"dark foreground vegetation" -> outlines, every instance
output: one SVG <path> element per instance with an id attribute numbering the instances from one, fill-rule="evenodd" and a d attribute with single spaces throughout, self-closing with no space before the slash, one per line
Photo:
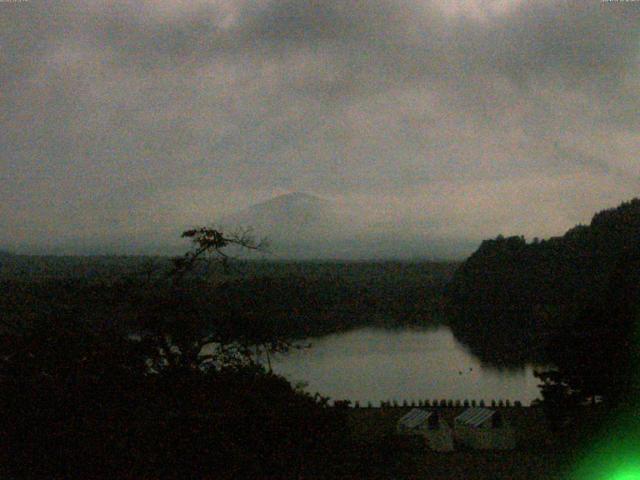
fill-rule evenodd
<path id="1" fill-rule="evenodd" d="M 333 478 L 347 476 L 375 476 L 387 467 L 379 463 L 381 443 L 362 444 L 347 428 L 343 410 L 327 407 L 325 399 L 295 391 L 287 381 L 244 359 L 226 357 L 223 366 L 180 356 L 168 364 L 159 340 L 130 341 L 109 331 L 91 331 L 71 320 L 55 316 L 29 335 L 3 337 L 2 390 L 0 432 L 2 443 L 0 461 L 11 478 L 74 479 L 103 478 Z"/>
<path id="2" fill-rule="evenodd" d="M 197 266 L 196 257 L 204 252 L 216 254 L 235 240 L 222 237 L 219 232 L 204 230 L 187 235 L 194 240 L 194 250 L 173 264 L 168 278 L 143 285 L 128 278 L 110 281 L 60 280 L 34 285 L 11 282 L 4 283 L 0 343 L 0 468 L 7 477 L 43 479 L 143 478 L 387 478 L 394 466 L 388 459 L 389 444 L 382 438 L 365 439 L 354 434 L 347 421 L 345 408 L 329 408 L 326 398 L 301 392 L 254 360 L 255 347 L 272 353 L 289 348 L 288 339 L 275 334 L 271 324 L 262 324 L 252 313 L 252 295 L 246 295 L 244 303 L 232 303 L 227 293 L 238 285 L 227 282 L 210 282 L 189 277 Z M 209 301 L 218 294 L 224 301 Z"/>

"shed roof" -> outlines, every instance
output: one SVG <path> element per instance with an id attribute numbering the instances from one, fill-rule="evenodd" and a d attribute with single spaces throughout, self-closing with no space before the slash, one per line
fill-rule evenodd
<path id="1" fill-rule="evenodd" d="M 476 427 L 480 425 L 493 416 L 496 412 L 492 410 L 480 407 L 473 407 L 475 408 L 470 408 L 465 411 L 455 419 L 456 422 Z"/>
<path id="2" fill-rule="evenodd" d="M 417 427 L 427 421 L 430 416 L 431 416 L 432 412 L 415 408 L 406 414 L 399 419 L 398 423 L 403 426 L 407 428 L 412 429 Z"/>

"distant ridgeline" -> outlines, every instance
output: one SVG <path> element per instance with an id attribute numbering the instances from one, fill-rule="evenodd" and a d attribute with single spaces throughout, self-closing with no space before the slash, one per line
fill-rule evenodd
<path id="1" fill-rule="evenodd" d="M 204 314 L 216 319 L 219 311 L 238 312 L 265 328 L 286 337 L 303 337 L 320 335 L 364 325 L 394 326 L 432 323 L 440 320 L 439 311 L 443 290 L 459 264 L 426 262 L 276 262 L 239 260 L 231 263 L 231 272 L 225 275 L 221 265 L 203 263 L 185 280 L 183 296 L 192 300 Z M 100 325 L 117 323 L 139 329 L 144 316 L 157 317 L 170 310 L 166 304 L 175 295 L 168 273 L 172 266 L 170 259 L 163 257 L 67 257 L 18 255 L 0 260 L 0 309 L 8 321 L 23 322 L 37 319 L 46 312 L 72 312 L 75 316 Z"/>
<path id="2" fill-rule="evenodd" d="M 625 258 L 637 257 L 640 246 L 640 199 L 636 198 L 617 207 L 596 213 L 589 226 L 578 225 L 561 237 L 527 243 L 523 237 L 498 237 L 494 240 L 486 240 L 457 271 L 447 288 L 446 293 L 452 328 L 456 337 L 484 360 L 491 363 L 518 364 L 523 362 L 548 360 L 545 350 L 547 339 L 560 329 L 573 322 L 588 309 L 607 297 L 610 283 L 616 271 L 625 266 Z"/>

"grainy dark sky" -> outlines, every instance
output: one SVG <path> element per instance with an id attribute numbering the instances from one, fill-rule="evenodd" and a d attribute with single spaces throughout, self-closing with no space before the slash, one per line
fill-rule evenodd
<path id="1" fill-rule="evenodd" d="M 596 0 L 358 0 L 137 0 L 103 1 L 30 0 L 0 4 L 0 246 L 49 248 L 130 238 L 143 245 L 158 230 L 207 221 L 228 212 L 288 191 L 304 191 L 330 198 L 359 211 L 364 218 L 451 238 L 476 239 L 503 234 L 556 235 L 579 222 L 587 222 L 594 212 L 640 194 L 640 2 L 603 2 Z"/>

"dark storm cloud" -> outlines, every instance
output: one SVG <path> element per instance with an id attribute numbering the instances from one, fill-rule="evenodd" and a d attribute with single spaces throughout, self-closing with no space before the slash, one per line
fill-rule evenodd
<path id="1" fill-rule="evenodd" d="M 502 229 L 541 235 L 559 232 L 604 207 L 635 194 L 640 186 L 638 113 L 639 109 L 639 5 L 590 1 L 355 1 L 326 0 L 52 2 L 0 3 L 0 74 L 1 88 L 0 174 L 6 185 L 0 192 L 2 241 L 16 244 L 44 237 L 150 235 L 154 228 L 208 220 L 217 214 L 287 190 L 308 190 L 360 205 L 373 223 L 382 206 L 419 224 L 427 217 L 442 224 L 441 233 L 474 238 Z M 587 187 L 591 195 L 576 193 Z"/>

